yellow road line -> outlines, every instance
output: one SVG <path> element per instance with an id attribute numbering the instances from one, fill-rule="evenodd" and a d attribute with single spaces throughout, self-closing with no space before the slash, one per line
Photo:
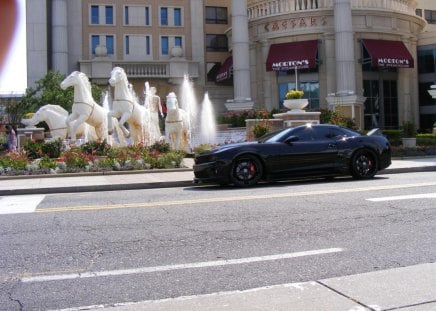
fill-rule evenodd
<path id="1" fill-rule="evenodd" d="M 286 198 L 331 194 L 375 191 L 400 189 L 421 187 L 436 186 L 436 182 L 430 182 L 428 183 L 420 183 L 397 185 L 379 186 L 365 187 L 349 189 L 336 189 L 287 193 L 265 194 L 242 196 L 216 197 L 210 198 L 170 201 L 148 202 L 143 202 L 123 204 L 101 205 L 88 205 L 50 208 L 38 209 L 34 212 L 41 213 L 68 212 L 71 211 L 84 211 L 107 210 L 117 209 L 136 208 L 185 205 L 186 204 L 223 203 L 221 202 L 243 201 L 269 199 Z"/>

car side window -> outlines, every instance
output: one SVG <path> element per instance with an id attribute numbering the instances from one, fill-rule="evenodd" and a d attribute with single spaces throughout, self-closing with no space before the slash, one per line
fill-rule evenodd
<path id="1" fill-rule="evenodd" d="M 340 130 L 335 128 L 330 128 L 328 134 L 328 138 L 335 139 L 336 139 L 348 136 L 344 132 Z"/>
<path id="2" fill-rule="evenodd" d="M 294 132 L 293 134 L 299 138 L 298 141 L 300 142 L 304 142 L 311 141 L 315 140 L 315 132 L 313 128 L 309 127 L 302 127 Z"/>

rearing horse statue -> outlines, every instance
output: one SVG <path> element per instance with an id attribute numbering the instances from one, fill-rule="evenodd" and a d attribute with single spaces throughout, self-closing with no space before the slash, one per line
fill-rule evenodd
<path id="1" fill-rule="evenodd" d="M 48 126 L 50 131 L 51 139 L 49 140 L 66 139 L 67 137 L 67 129 L 66 120 L 68 116 L 68 113 L 65 109 L 58 105 L 47 104 L 39 108 L 30 119 L 21 119 L 21 123 L 27 126 L 25 127 L 33 126 L 41 122 L 45 122 Z M 86 141 L 93 140 L 97 139 L 94 128 L 85 123 L 78 127 L 76 134 L 78 138 L 84 136 Z"/>
<path id="2" fill-rule="evenodd" d="M 70 86 L 74 86 L 74 102 L 72 108 L 72 113 L 67 117 L 66 122 L 69 134 L 71 140 L 75 140 L 78 127 L 85 122 L 95 128 L 96 134 L 99 140 L 108 140 L 108 111 L 93 100 L 91 89 L 91 85 L 87 76 L 83 72 L 74 71 L 62 81 L 60 86 L 64 90 Z"/>
<path id="3" fill-rule="evenodd" d="M 107 116 L 114 117 L 119 120 L 118 122 L 121 129 L 125 136 L 126 137 L 131 137 L 133 143 L 140 143 L 149 144 L 149 134 L 147 120 L 149 120 L 149 111 L 143 106 L 139 104 L 129 88 L 127 76 L 123 68 L 119 67 L 114 67 L 111 72 L 109 82 L 112 87 L 114 87 L 114 96 L 112 109 Z M 128 124 L 129 130 L 125 126 L 126 122 Z"/>

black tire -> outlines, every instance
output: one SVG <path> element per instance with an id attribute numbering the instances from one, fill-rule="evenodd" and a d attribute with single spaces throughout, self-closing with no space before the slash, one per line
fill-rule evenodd
<path id="1" fill-rule="evenodd" d="M 378 166 L 377 158 L 375 154 L 371 150 L 363 149 L 359 150 L 353 155 L 351 163 L 351 173 L 354 179 L 369 179 L 374 177 L 377 172 Z"/>
<path id="2" fill-rule="evenodd" d="M 263 172 L 263 167 L 261 163 L 257 157 L 250 155 L 245 155 L 239 157 L 234 160 L 230 174 L 230 179 L 232 183 L 236 186 L 241 187 L 246 187 L 255 185 L 262 178 Z"/>

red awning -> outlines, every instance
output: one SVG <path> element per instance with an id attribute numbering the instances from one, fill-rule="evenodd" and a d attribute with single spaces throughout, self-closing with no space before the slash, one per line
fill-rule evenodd
<path id="1" fill-rule="evenodd" d="M 399 41 L 379 40 L 371 39 L 362 39 L 362 44 L 366 49 L 370 56 L 372 66 L 377 67 L 386 67 L 409 68 L 414 68 L 414 60 L 412 56 L 406 47 L 403 42 Z"/>
<path id="2" fill-rule="evenodd" d="M 233 74 L 233 61 L 232 56 L 229 56 L 224 62 L 218 70 L 216 75 L 215 80 L 216 82 L 220 82 L 231 79 Z"/>
<path id="3" fill-rule="evenodd" d="M 271 44 L 266 63 L 266 71 L 274 71 L 309 68 L 316 68 L 317 64 L 317 60 L 318 40 L 311 40 L 309 41 L 292 42 L 277 44 Z"/>

